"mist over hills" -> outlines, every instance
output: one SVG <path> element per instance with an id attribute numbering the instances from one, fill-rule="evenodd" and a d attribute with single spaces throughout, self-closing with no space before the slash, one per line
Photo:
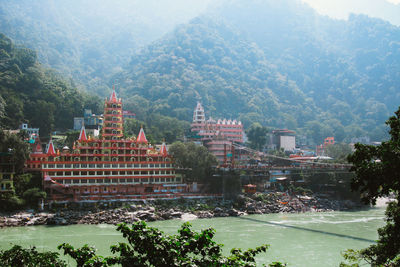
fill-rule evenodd
<path id="1" fill-rule="evenodd" d="M 109 86 L 114 83 L 125 98 L 125 106 L 138 114 L 138 118 L 145 120 L 149 114 L 161 114 L 189 121 L 196 101 L 201 99 L 209 115 L 216 117 L 239 118 L 248 127 L 254 122 L 259 122 L 267 126 L 295 129 L 300 134 L 307 135 L 311 142 L 318 143 L 325 137 L 333 135 L 339 141 L 367 135 L 376 141 L 386 137 L 384 122 L 400 103 L 400 28 L 382 20 L 360 15 L 351 15 L 348 20 L 336 20 L 320 15 L 307 5 L 299 1 L 292 0 L 272 1 L 244 0 L 225 1 L 201 14 L 205 7 L 197 2 L 198 9 L 184 17 L 168 20 L 171 16 L 164 15 L 164 20 L 145 20 L 152 17 L 141 14 L 146 7 L 133 8 L 139 3 L 132 2 L 129 9 L 119 10 L 124 5 L 114 6 L 106 5 L 90 11 L 90 1 L 84 1 L 80 14 L 73 6 L 76 2 L 60 3 L 49 0 L 31 2 L 23 0 L 0 6 L 0 31 L 38 51 L 40 61 L 65 73 L 90 91 L 103 96 L 108 94 Z M 119 14 L 124 14 L 115 18 L 112 11 Z"/>

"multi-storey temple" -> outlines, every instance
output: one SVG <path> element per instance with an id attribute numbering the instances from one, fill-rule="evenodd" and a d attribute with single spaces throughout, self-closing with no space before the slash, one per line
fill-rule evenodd
<path id="1" fill-rule="evenodd" d="M 111 97 L 105 100 L 104 113 L 104 119 L 101 137 L 97 138 L 88 137 L 84 127 L 82 127 L 79 138 L 71 149 L 64 147 L 61 151 L 55 150 L 53 143 L 49 142 L 46 153 L 39 151 L 33 151 L 27 167 L 32 170 L 41 170 L 43 178 L 44 188 L 48 195 L 50 201 L 85 201 L 108 200 L 120 200 L 152 197 L 168 197 L 186 191 L 186 184 L 182 184 L 182 177 L 176 174 L 172 159 L 168 154 L 165 142 L 158 151 L 150 145 L 142 128 L 136 138 L 123 139 L 123 119 L 122 100 L 117 98 L 115 91 L 113 91 Z"/>
<path id="2" fill-rule="evenodd" d="M 240 161 L 246 154 L 239 152 L 234 146 L 235 143 L 239 144 L 244 142 L 244 134 L 242 122 L 235 120 L 219 119 L 215 120 L 210 117 L 207 121 L 206 119 L 204 109 L 199 101 L 193 113 L 193 120 L 191 126 L 192 137 L 194 141 L 201 141 L 216 158 L 221 165 L 232 164 L 234 160 Z"/>

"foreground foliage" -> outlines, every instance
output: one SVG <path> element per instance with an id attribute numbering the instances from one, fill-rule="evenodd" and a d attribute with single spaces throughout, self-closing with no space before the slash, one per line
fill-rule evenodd
<path id="1" fill-rule="evenodd" d="M 67 265 L 64 260 L 59 259 L 59 253 L 55 252 L 38 252 L 36 248 L 34 247 L 27 249 L 23 248 L 19 245 L 15 245 L 9 250 L 0 251 L 0 258 L 1 266 L 6 267 L 13 267 L 17 266 L 22 267 L 51 266 L 58 267 L 66 267 Z"/>
<path id="2" fill-rule="evenodd" d="M 356 176 L 352 183 L 352 189 L 357 189 L 361 191 L 362 195 L 362 200 L 368 203 L 375 204 L 377 198 L 392 195 L 396 199 L 388 205 L 386 212 L 386 225 L 378 230 L 379 240 L 374 244 L 367 248 L 357 252 L 353 251 L 349 251 L 346 255 L 348 260 L 356 261 L 362 259 L 374 266 L 400 266 L 400 182 L 400 108 L 395 112 L 395 116 L 390 117 L 387 123 L 390 127 L 390 132 L 391 137 L 389 141 L 385 142 L 378 146 L 373 146 L 356 144 L 356 152 L 347 158 L 353 165 L 352 170 L 356 172 Z"/>
<path id="3" fill-rule="evenodd" d="M 68 255 L 75 260 L 78 267 L 99 266 L 112 266 L 117 265 L 125 267 L 138 266 L 202 266 L 206 267 L 211 266 L 256 266 L 255 257 L 258 254 L 264 252 L 268 249 L 269 245 L 263 245 L 254 249 L 250 249 L 243 251 L 240 249 L 232 249 L 229 256 L 222 256 L 222 245 L 216 243 L 213 239 L 216 231 L 211 228 L 198 232 L 192 231 L 190 223 L 184 223 L 178 231 L 178 235 L 167 235 L 156 228 L 147 226 L 145 222 L 141 221 L 135 223 L 130 227 L 125 224 L 120 224 L 117 228 L 128 241 L 128 243 L 121 242 L 116 245 L 111 246 L 111 251 L 115 256 L 104 257 L 97 255 L 94 248 L 87 245 L 77 249 L 69 244 L 63 243 L 57 247 L 64 251 L 64 255 Z M 35 248 L 25 249 L 19 246 L 15 246 L 9 250 L 0 251 L 0 259 L 8 266 L 66 266 L 64 261 L 60 260 L 58 253 L 50 252 L 38 253 Z M 285 265 L 278 262 L 274 262 L 268 266 L 280 267 Z"/>

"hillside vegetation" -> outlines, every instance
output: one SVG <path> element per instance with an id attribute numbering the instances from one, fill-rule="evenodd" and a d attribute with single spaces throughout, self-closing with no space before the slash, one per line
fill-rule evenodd
<path id="1" fill-rule="evenodd" d="M 51 131 L 56 129 L 65 130 L 73 127 L 73 116 L 81 116 L 83 107 L 91 107 L 94 111 L 98 110 L 98 106 L 99 100 L 95 97 L 89 97 L 77 91 L 78 90 L 61 78 L 54 74 L 51 70 L 45 69 L 37 62 L 36 53 L 29 49 L 21 47 L 15 47 L 11 40 L 1 33 L 0 36 L 0 126 L 9 129 L 16 129 L 21 123 L 26 122 L 32 126 L 40 128 L 40 135 L 44 137 L 48 136 Z"/>
<path id="2" fill-rule="evenodd" d="M 42 0 L 31 3 L 24 0 L 18 0 L 9 5 L 0 5 L 0 31 L 6 32 L 19 43 L 26 43 L 37 51 L 41 62 L 53 67 L 73 78 L 77 85 L 101 96 L 109 95 L 111 84 L 117 84 L 118 93 L 125 99 L 125 108 L 136 113 L 139 121 L 145 123 L 156 132 L 156 122 L 169 118 L 173 125 L 179 125 L 179 131 L 168 130 L 171 135 L 181 134 L 189 121 L 197 100 L 201 100 L 209 116 L 241 119 L 247 129 L 254 121 L 269 127 L 294 129 L 309 144 L 319 143 L 327 136 L 334 136 L 337 141 L 351 141 L 352 137 L 370 136 L 373 141 L 388 138 L 384 120 L 400 104 L 400 28 L 382 20 L 360 15 L 351 15 L 347 21 L 331 19 L 318 14 L 308 6 L 297 0 L 253 0 L 249 1 L 239 0 L 224 1 L 188 22 L 189 14 L 184 18 L 175 18 L 168 23 L 167 8 L 164 15 L 154 4 L 147 6 L 147 17 L 138 15 L 144 6 L 134 1 L 124 9 L 122 4 L 113 6 L 107 1 L 90 10 L 91 1 L 81 3 L 89 13 L 75 12 L 76 7 L 72 4 L 62 4 L 49 0 Z M 111 12 L 120 12 L 117 20 Z M 45 10 L 39 17 L 37 10 Z"/>

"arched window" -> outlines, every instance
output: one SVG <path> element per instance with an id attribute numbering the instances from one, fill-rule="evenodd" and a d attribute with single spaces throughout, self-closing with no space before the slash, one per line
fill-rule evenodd
<path id="1" fill-rule="evenodd" d="M 112 126 L 113 128 L 117 128 L 117 124 L 113 123 Z"/>
<path id="2" fill-rule="evenodd" d="M 112 108 L 117 108 L 117 106 L 118 105 L 114 104 L 113 103 Z"/>
<path id="3" fill-rule="evenodd" d="M 75 157 L 74 160 L 75 161 L 80 161 L 80 158 L 79 157 Z"/>
<path id="4" fill-rule="evenodd" d="M 94 161 L 98 161 L 100 160 L 96 157 L 94 157 L 93 159 Z"/>
<path id="5" fill-rule="evenodd" d="M 117 114 L 118 112 L 114 110 L 113 112 L 112 110 L 112 114 Z"/>
<path id="6" fill-rule="evenodd" d="M 117 157 L 113 157 L 112 160 L 113 161 L 115 162 L 119 160 L 118 159 Z"/>
<path id="7" fill-rule="evenodd" d="M 116 150 L 114 150 L 113 149 L 112 154 L 118 154 Z"/>
<path id="8" fill-rule="evenodd" d="M 112 134 L 118 134 L 118 131 L 116 130 L 112 130 Z"/>

